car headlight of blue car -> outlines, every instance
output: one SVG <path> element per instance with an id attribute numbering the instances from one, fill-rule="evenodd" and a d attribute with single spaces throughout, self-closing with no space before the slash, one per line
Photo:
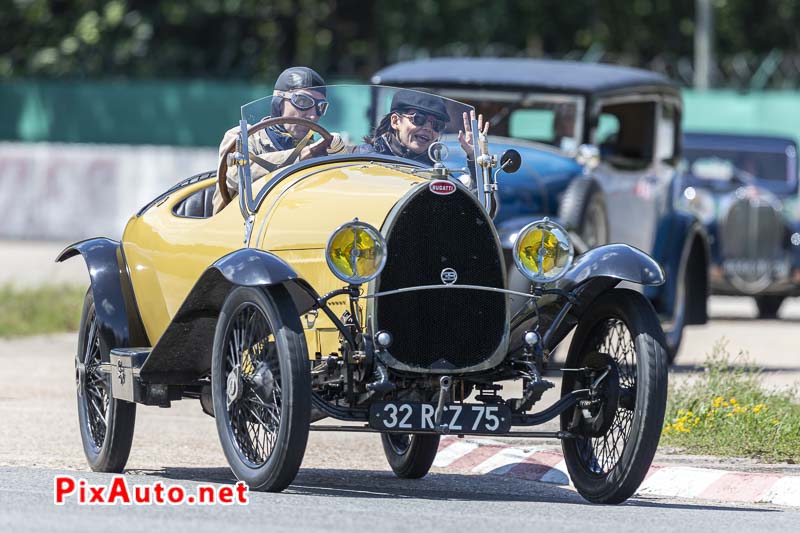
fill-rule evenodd
<path id="1" fill-rule="evenodd" d="M 690 186 L 685 188 L 678 201 L 679 207 L 689 211 L 696 215 L 704 224 L 708 224 L 716 219 L 718 210 L 717 201 L 711 193 L 705 190 Z"/>

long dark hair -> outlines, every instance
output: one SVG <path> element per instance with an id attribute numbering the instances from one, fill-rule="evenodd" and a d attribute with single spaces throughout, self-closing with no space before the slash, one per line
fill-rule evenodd
<path id="1" fill-rule="evenodd" d="M 386 133 L 391 132 L 391 115 L 396 112 L 393 111 L 386 114 L 381 120 L 378 125 L 372 131 L 370 135 L 366 135 L 363 139 L 366 144 L 374 145 L 375 141 Z"/>

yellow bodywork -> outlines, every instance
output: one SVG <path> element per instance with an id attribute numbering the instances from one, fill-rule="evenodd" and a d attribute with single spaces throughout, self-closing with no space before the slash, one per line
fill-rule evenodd
<path id="1" fill-rule="evenodd" d="M 324 254 L 327 239 L 339 225 L 357 218 L 380 229 L 389 212 L 399 200 L 426 179 L 385 165 L 361 162 L 324 163 L 290 174 L 272 189 L 260 205 L 254 222 L 250 243 L 245 244 L 243 218 L 236 200 L 215 216 L 205 219 L 180 217 L 173 213 L 176 204 L 199 189 L 215 186 L 216 179 L 210 179 L 179 189 L 138 217 L 132 217 L 125 230 L 122 244 L 141 317 L 151 343 L 155 345 L 203 272 L 220 257 L 249 245 L 275 254 L 283 259 L 320 294 L 342 287 L 343 283 L 330 272 Z M 331 322 L 321 313 L 313 324 L 303 320 L 311 358 L 317 352 L 325 354 L 338 349 L 338 333 Z M 329 302 L 335 313 L 340 316 L 348 307 L 345 297 Z M 254 183 L 255 195 L 268 180 L 268 176 Z"/>

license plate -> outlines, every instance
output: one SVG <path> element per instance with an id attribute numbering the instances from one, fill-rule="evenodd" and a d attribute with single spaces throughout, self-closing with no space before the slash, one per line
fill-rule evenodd
<path id="1" fill-rule="evenodd" d="M 507 433 L 511 426 L 511 414 L 508 406 L 500 405 L 466 404 L 448 404 L 443 412 L 441 423 L 447 425 L 450 433 L 460 434 L 477 433 Z M 416 402 L 376 402 L 370 406 L 369 426 L 375 429 L 383 430 L 417 432 L 435 431 L 435 412 L 436 406 L 432 404 Z"/>

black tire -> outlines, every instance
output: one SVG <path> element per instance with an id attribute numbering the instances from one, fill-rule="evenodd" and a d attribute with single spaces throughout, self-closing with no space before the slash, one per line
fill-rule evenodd
<path id="1" fill-rule="evenodd" d="M 645 477 L 657 448 L 663 424 L 667 392 L 667 365 L 663 334 L 656 313 L 648 300 L 637 292 L 625 289 L 612 289 L 599 297 L 580 320 L 571 344 L 565 368 L 598 367 L 598 371 L 591 375 L 566 371 L 562 386 L 562 395 L 584 387 L 607 367 L 611 368 L 608 378 L 601 382 L 602 397 L 616 399 L 607 405 L 603 402 L 589 408 L 592 420 L 587 422 L 578 406 L 561 414 L 561 429 L 577 434 L 576 438 L 562 440 L 562 446 L 567 467 L 575 487 L 584 498 L 595 503 L 614 504 L 623 502 L 635 492 Z"/>
<path id="2" fill-rule="evenodd" d="M 280 285 L 265 290 L 253 287 L 237 287 L 228 294 L 221 310 L 215 332 L 211 373 L 214 415 L 223 451 L 235 476 L 249 485 L 250 489 L 276 492 L 284 489 L 294 480 L 303 458 L 309 433 L 311 388 L 308 355 L 303 329 L 295 307 L 286 289 Z M 229 407 L 228 391 L 233 395 Z"/>
<path id="3" fill-rule="evenodd" d="M 677 355 L 681 345 L 683 332 L 687 321 L 689 291 L 687 275 L 684 273 L 676 288 L 675 301 L 675 310 L 670 321 L 663 329 L 665 337 L 667 353 L 667 361 L 668 365 L 672 365 Z"/>
<path id="4" fill-rule="evenodd" d="M 754 298 L 758 309 L 758 319 L 773 319 L 777 318 L 778 312 L 785 297 L 780 295 L 769 295 L 765 296 L 758 296 Z"/>
<path id="5" fill-rule="evenodd" d="M 385 455 L 393 471 L 399 478 L 408 479 L 418 479 L 424 477 L 429 471 L 436 457 L 440 440 L 440 435 L 405 434 L 393 433 L 382 433 L 381 437 Z"/>
<path id="6" fill-rule="evenodd" d="M 80 432 L 85 456 L 92 471 L 115 473 L 122 472 L 127 462 L 131 449 L 135 424 L 136 404 L 112 398 L 109 375 L 100 371 L 101 356 L 100 347 L 100 338 L 93 295 L 91 288 L 86 294 L 81 317 L 76 364 L 77 401 Z"/>
<path id="7" fill-rule="evenodd" d="M 566 190 L 559 206 L 558 219 L 566 229 L 574 231 L 584 242 L 588 249 L 609 243 L 609 231 L 607 210 L 603 192 L 599 185 L 594 179 L 582 177 L 572 180 Z"/>

